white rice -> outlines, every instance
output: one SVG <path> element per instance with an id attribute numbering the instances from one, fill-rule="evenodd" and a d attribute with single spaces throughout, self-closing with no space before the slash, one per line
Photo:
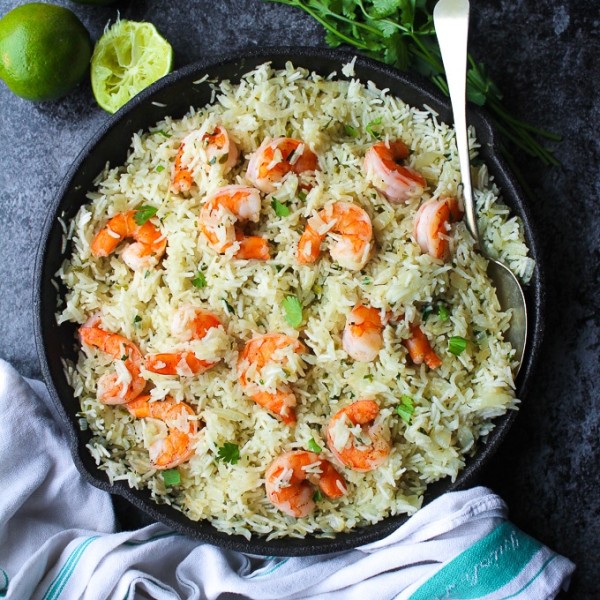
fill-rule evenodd
<path id="1" fill-rule="evenodd" d="M 123 480 L 135 488 L 149 487 L 156 502 L 171 504 L 193 520 L 208 519 L 221 531 L 247 536 L 301 537 L 309 533 L 325 536 L 419 509 L 427 484 L 447 476 L 454 479 L 480 438 L 492 431 L 494 418 L 517 406 L 511 369 L 512 348 L 502 339 L 511 315 L 502 312 L 486 274 L 486 260 L 473 251 L 473 243 L 462 222 L 452 231 L 453 261 L 445 264 L 422 253 L 412 237 L 412 220 L 421 201 L 442 195 L 457 195 L 459 172 L 453 130 L 428 109 L 411 107 L 371 83 L 324 78 L 289 64 L 279 72 L 266 64 L 245 75 L 238 85 L 225 81 L 214 86 L 215 104 L 191 110 L 182 120 L 164 119 L 149 131 L 136 133 L 125 165 L 106 166 L 68 230 L 72 252 L 58 274 L 69 290 L 58 321 L 82 323 L 92 314 L 101 313 L 103 328 L 131 339 L 144 352 L 170 352 L 179 342 L 170 335 L 172 315 L 183 305 L 199 305 L 220 314 L 227 334 L 211 337 L 206 356 L 222 358 L 217 366 L 196 377 L 163 376 L 144 371 L 154 400 L 170 396 L 193 407 L 203 425 L 195 443 L 195 456 L 178 468 L 182 484 L 167 489 L 160 473 L 151 467 L 149 452 L 165 433 L 163 424 L 152 419 L 134 419 L 124 408 L 103 405 L 95 398 L 98 378 L 115 367 L 110 356 L 89 350 L 80 352 L 77 364 L 65 364 L 66 373 L 81 403 L 81 424 L 94 432 L 89 451 L 112 481 Z M 204 197 L 226 183 L 248 184 L 245 175 L 249 155 L 268 137 L 298 137 L 318 155 L 321 168 L 308 195 L 301 201 L 296 175 L 288 176 L 274 193 L 263 195 L 261 218 L 255 232 L 270 240 L 271 260 L 245 261 L 214 253 L 198 230 L 198 215 Z M 240 349 L 253 335 L 278 332 L 301 338 L 309 350 L 304 365 L 289 382 L 298 399 L 296 427 L 283 424 L 243 394 L 235 370 Z M 265 468 L 282 452 L 306 448 L 311 438 L 323 448 L 321 456 L 332 461 L 348 483 L 348 495 L 334 501 L 324 497 L 310 516 L 298 519 L 286 516 L 268 502 L 264 488 Z M 299 266 L 294 255 L 307 219 L 333 200 L 362 205 L 372 219 L 377 250 L 360 272 L 342 270 L 325 251 L 315 265 Z M 377 400 L 394 445 L 387 463 L 372 472 L 357 473 L 340 465 L 326 446 L 324 427 L 335 412 L 360 397 Z M 157 267 L 133 273 L 116 254 L 98 260 L 90 255 L 90 240 L 112 215 L 144 205 L 157 207 L 156 222 L 168 240 L 167 253 Z M 382 140 L 403 139 L 411 149 L 409 164 L 424 175 L 429 185 L 423 198 L 393 206 L 363 178 L 363 157 L 374 141 L 366 127 L 374 122 Z M 180 142 L 189 132 L 219 123 L 229 131 L 242 153 L 237 167 L 223 179 L 218 170 L 199 168 L 191 197 L 175 195 L 170 192 L 170 173 Z M 484 165 L 472 169 L 482 235 L 491 252 L 503 258 L 523 280 L 530 278 L 535 264 L 527 255 L 522 225 L 498 198 L 499 193 Z M 347 313 L 358 301 L 405 317 L 384 328 L 384 347 L 372 363 L 353 362 L 342 348 L 341 339 Z M 431 315 L 422 325 L 443 365 L 435 370 L 412 365 L 402 341 L 409 337 L 409 323 L 419 319 L 424 306 L 442 298 L 451 307 L 448 321 Z M 287 323 L 281 300 L 294 294 L 302 301 L 304 322 L 297 331 Z M 393 410 L 403 394 L 413 399 L 415 407 L 409 426 Z M 232 465 L 216 457 L 225 442 L 239 445 L 240 461 Z M 458 358 L 446 350 L 450 335 L 468 338 L 468 347 Z M 273 197 L 290 208 L 289 216 L 277 217 L 271 206 Z M 198 290 L 191 282 L 200 270 L 208 285 Z M 344 131 L 349 124 L 359 135 L 352 139 Z M 269 375 L 277 385 L 282 377 L 277 370 Z M 471 130 L 472 156 L 478 145 Z"/>

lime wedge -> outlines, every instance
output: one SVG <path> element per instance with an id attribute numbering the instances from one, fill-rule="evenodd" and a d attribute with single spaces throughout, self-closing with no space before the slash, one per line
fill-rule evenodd
<path id="1" fill-rule="evenodd" d="M 173 60 L 173 51 L 171 45 L 158 32 L 154 25 L 144 22 L 137 22 L 126 20 L 119 20 L 103 34 L 96 44 L 91 61 L 91 84 L 96 101 L 106 111 L 113 113 L 141 91 L 171 71 Z"/>

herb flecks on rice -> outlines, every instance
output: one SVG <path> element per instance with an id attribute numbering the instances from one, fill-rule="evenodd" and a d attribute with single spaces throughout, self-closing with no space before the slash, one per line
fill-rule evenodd
<path id="1" fill-rule="evenodd" d="M 163 375 L 142 370 L 150 386 L 150 401 L 184 402 L 192 408 L 198 423 L 189 460 L 177 466 L 176 476 L 153 465 L 148 447 L 167 436 L 162 423 L 133 417 L 127 410 L 99 403 L 96 392 L 98 378 L 114 369 L 112 358 L 97 352 L 81 352 L 77 364 L 66 364 L 67 376 L 81 402 L 80 421 L 93 432 L 89 451 L 111 480 L 126 480 L 131 487 L 148 488 L 156 502 L 171 504 L 193 520 L 208 519 L 220 530 L 245 536 L 302 537 L 309 533 L 328 536 L 395 515 L 417 511 L 427 485 L 447 475 L 454 479 L 477 442 L 493 429 L 492 419 L 517 406 L 511 369 L 512 349 L 503 339 L 511 315 L 502 312 L 486 273 L 486 260 L 477 253 L 462 221 L 455 224 L 449 238 L 451 261 L 444 263 L 422 252 L 412 234 L 416 211 L 426 200 L 457 196 L 459 173 L 453 130 L 429 111 L 412 107 L 370 83 L 323 78 L 290 65 L 278 72 L 265 63 L 234 84 L 226 81 L 215 86 L 215 103 L 192 110 L 180 120 L 165 118 L 148 132 L 135 134 L 126 164 L 104 169 L 68 230 L 72 253 L 57 273 L 69 290 L 57 321 L 84 323 L 89 316 L 100 312 L 104 328 L 134 342 L 143 355 L 170 352 L 180 342 L 171 334 L 172 317 L 182 306 L 199 306 L 219 316 L 222 331 L 189 343 L 207 344 L 203 358 L 216 364 L 196 376 Z M 268 240 L 269 260 L 237 260 L 234 247 L 218 254 L 197 225 L 204 199 L 226 185 L 252 185 L 246 178 L 249 157 L 266 141 L 283 136 L 299 139 L 317 157 L 319 166 L 305 186 L 293 169 L 273 191 L 262 191 L 259 222 L 252 224 L 252 234 Z M 302 340 L 308 351 L 297 358 L 303 362 L 264 375 L 293 388 L 297 424 L 291 427 L 256 404 L 239 383 L 237 369 L 239 354 L 250 338 L 275 332 Z M 373 226 L 373 247 L 358 271 L 345 269 L 325 250 L 311 264 L 298 264 L 297 246 L 308 221 L 333 202 L 352 203 L 366 212 Z M 286 516 L 268 501 L 264 488 L 266 470 L 281 454 L 307 448 L 338 469 L 345 493 L 332 497 L 317 491 L 314 510 L 301 518 Z M 343 467 L 325 443 L 330 418 L 355 400 L 373 398 L 380 409 L 378 419 L 390 440 L 390 454 L 382 465 L 365 473 Z M 490 252 L 503 258 L 523 280 L 531 277 L 534 262 L 528 257 L 521 224 L 498 198 L 498 190 L 482 164 L 473 178 L 483 238 Z M 167 252 L 156 264 L 132 271 L 116 252 L 100 259 L 91 255 L 94 234 L 118 213 L 136 210 L 138 220 L 151 218 L 167 241 Z M 424 193 L 392 205 L 364 175 L 364 157 L 374 143 L 402 140 L 408 150 L 404 164 L 424 176 Z M 375 360 L 357 362 L 343 350 L 342 334 L 350 311 L 360 303 L 378 310 L 382 318 L 382 344 Z M 227 152 L 207 168 L 194 166 L 193 145 L 218 127 L 229 133 L 240 153 L 234 166 Z M 441 364 L 436 368 L 413 364 L 404 344 L 417 322 Z M 358 449 L 371 447 L 360 441 L 361 427 L 342 422 L 332 434 L 340 448 L 354 440 Z M 190 160 L 192 177 L 181 177 L 178 194 L 170 187 L 175 160 Z M 472 151 L 478 146 L 471 131 Z M 282 487 L 285 473 L 277 473 Z"/>

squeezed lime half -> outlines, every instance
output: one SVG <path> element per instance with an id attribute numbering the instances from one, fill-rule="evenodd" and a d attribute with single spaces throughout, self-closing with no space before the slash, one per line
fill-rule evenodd
<path id="1" fill-rule="evenodd" d="M 115 112 L 141 91 L 171 71 L 173 63 L 173 50 L 168 41 L 160 35 L 155 26 L 149 23 L 124 20 L 119 20 L 103 34 L 96 44 L 91 61 L 91 79 L 92 89 L 96 100 L 103 109 L 111 113 Z"/>

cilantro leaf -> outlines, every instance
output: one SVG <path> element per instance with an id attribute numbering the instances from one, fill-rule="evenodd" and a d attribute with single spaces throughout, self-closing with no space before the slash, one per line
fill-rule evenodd
<path id="1" fill-rule="evenodd" d="M 437 314 L 440 320 L 443 321 L 447 321 L 450 317 L 450 311 L 448 306 L 444 303 L 440 302 L 438 305 Z"/>
<path id="2" fill-rule="evenodd" d="M 273 198 L 271 205 L 277 216 L 281 217 L 285 217 L 289 216 L 291 212 L 289 208 L 284 204 L 280 202 L 275 198 Z"/>
<path id="3" fill-rule="evenodd" d="M 344 127 L 345 132 L 349 137 L 354 138 L 358 137 L 358 131 L 353 127 L 351 125 L 345 124 Z"/>
<path id="4" fill-rule="evenodd" d="M 464 337 L 458 336 L 451 336 L 448 341 L 448 351 L 454 355 L 458 356 L 466 349 L 467 345 L 467 341 Z"/>
<path id="5" fill-rule="evenodd" d="M 410 396 L 406 395 L 402 395 L 400 404 L 396 406 L 395 411 L 407 425 L 410 424 L 411 419 L 414 412 L 414 401 Z"/>
<path id="6" fill-rule="evenodd" d="M 299 300 L 296 296 L 290 295 L 285 298 L 282 303 L 282 306 L 285 312 L 285 319 L 292 327 L 297 328 L 301 324 L 303 316 L 302 315 L 302 305 Z"/>
<path id="7" fill-rule="evenodd" d="M 373 7 L 369 14 L 373 19 L 379 19 L 388 17 L 393 16 L 396 11 L 400 10 L 405 2 L 404 0 L 373 0 Z"/>
<path id="8" fill-rule="evenodd" d="M 373 120 L 368 123 L 366 127 L 366 131 L 374 138 L 376 139 L 380 139 L 381 137 L 381 132 L 377 130 L 374 129 L 374 127 L 380 125 L 382 121 L 382 117 L 378 117 L 378 118 Z"/>
<path id="9" fill-rule="evenodd" d="M 307 444 L 308 449 L 312 452 L 317 453 L 323 452 L 322 451 L 322 447 L 311 437 Z"/>
<path id="10" fill-rule="evenodd" d="M 158 210 L 156 207 L 151 206 L 147 205 L 144 205 L 135 210 L 134 219 L 136 224 L 140 226 L 144 225 L 148 220 L 155 216 Z"/>
<path id="11" fill-rule="evenodd" d="M 222 460 L 231 464 L 237 464 L 240 457 L 239 446 L 236 444 L 226 442 L 223 446 L 219 447 L 217 456 L 219 460 Z"/>
<path id="12" fill-rule="evenodd" d="M 204 288 L 207 284 L 205 276 L 200 270 L 192 281 L 192 285 L 197 288 L 199 289 Z"/>
<path id="13" fill-rule="evenodd" d="M 176 469 L 170 469 L 162 472 L 163 480 L 166 486 L 174 486 L 179 485 L 181 481 L 181 477 L 180 472 Z"/>

